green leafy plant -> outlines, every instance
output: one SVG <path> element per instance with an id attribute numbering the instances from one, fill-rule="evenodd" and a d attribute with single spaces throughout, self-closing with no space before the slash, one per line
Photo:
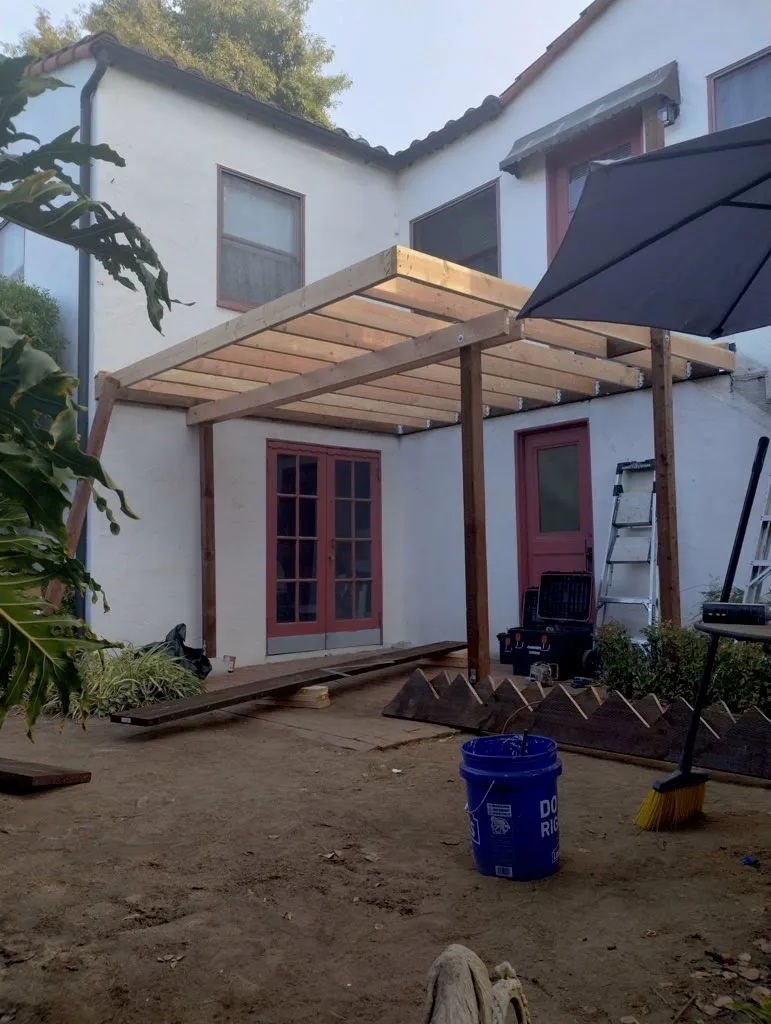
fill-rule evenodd
<path id="1" fill-rule="evenodd" d="M 18 280 L 0 276 L 0 309 L 15 325 L 19 333 L 34 339 L 36 346 L 56 360 L 61 357 L 66 342 L 60 321 L 59 307 L 54 298 L 46 291 Z"/>
<path id="2" fill-rule="evenodd" d="M 619 623 L 611 622 L 597 628 L 596 639 L 602 665 L 603 679 L 608 686 L 621 692 L 628 698 L 638 698 L 652 692 L 666 704 L 681 696 L 690 702 L 694 699 L 704 662 L 708 641 L 705 635 L 692 628 L 658 623 L 643 629 L 646 644 L 644 648 L 631 642 L 627 629 Z M 720 644 L 710 687 L 709 701 L 724 700 L 733 711 L 741 712 L 754 705 L 766 710 L 771 704 L 771 662 L 763 645 L 742 643 L 724 640 Z"/>
<path id="3" fill-rule="evenodd" d="M 175 659 L 169 657 L 161 647 L 142 649 L 127 647 L 120 651 L 110 651 L 85 654 L 80 660 L 79 667 L 83 685 L 67 706 L 63 704 L 57 691 L 52 693 L 44 708 L 46 713 L 64 715 L 82 722 L 89 716 L 109 715 L 159 702 L 197 695 L 205 692 L 205 684 Z"/>
<path id="4" fill-rule="evenodd" d="M 101 588 L 68 549 L 65 520 L 76 484 L 85 479 L 115 493 L 123 515 L 136 518 L 99 461 L 82 451 L 77 430 L 76 379 L 60 369 L 52 357 L 35 345 L 22 320 L 0 313 L 0 725 L 11 708 L 24 707 L 29 730 L 53 691 L 65 712 L 71 696 L 83 692 L 79 660 L 108 646 L 71 615 L 56 613 L 42 595 L 53 581 L 97 601 Z M 85 195 L 61 166 L 100 158 L 122 166 L 123 160 L 106 146 L 86 146 L 75 141 L 73 128 L 47 144 L 16 130 L 13 119 L 23 112 L 30 98 L 63 85 L 52 78 L 25 75 L 29 58 L 0 61 L 0 216 L 35 232 L 93 254 L 120 283 L 135 290 L 138 282 L 145 291 L 148 315 L 157 328 L 170 301 L 165 271 L 143 233 L 125 216 Z M 93 491 L 96 507 L 107 516 L 113 533 L 120 529 L 103 494 Z"/>
<path id="5" fill-rule="evenodd" d="M 771 997 L 760 997 L 756 1003 L 731 1003 L 728 1008 L 732 1011 L 739 1014 L 754 1024 L 771 1024 Z"/>

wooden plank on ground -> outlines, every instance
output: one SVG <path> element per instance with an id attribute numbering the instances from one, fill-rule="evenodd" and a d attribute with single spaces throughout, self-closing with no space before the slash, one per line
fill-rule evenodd
<path id="1" fill-rule="evenodd" d="M 91 781 L 91 772 L 0 758 L 0 792 L 24 793 L 46 788 L 87 783 Z"/>
<path id="2" fill-rule="evenodd" d="M 334 666 L 313 668 L 243 683 L 239 685 L 196 696 L 135 709 L 111 715 L 111 722 L 145 727 L 162 725 L 197 715 L 230 708 L 239 704 L 256 701 L 269 697 L 278 697 L 292 693 L 304 687 L 365 674 L 371 669 L 380 669 L 391 666 L 396 670 L 402 665 L 417 659 L 464 648 L 466 642 L 451 642 L 447 641 L 420 647 L 405 647 L 363 659 L 361 655 L 335 662 Z"/>

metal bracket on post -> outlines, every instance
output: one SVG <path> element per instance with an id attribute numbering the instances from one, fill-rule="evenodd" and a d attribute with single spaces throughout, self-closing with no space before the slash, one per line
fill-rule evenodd
<path id="1" fill-rule="evenodd" d="M 396 428 L 396 432 L 398 436 L 402 436 L 404 434 L 405 430 L 404 426 L 400 424 L 398 424 Z"/>
<path id="2" fill-rule="evenodd" d="M 486 418 L 490 416 L 491 414 L 491 408 L 489 405 L 485 405 L 483 409 L 483 416 Z"/>
<path id="3" fill-rule="evenodd" d="M 561 388 L 556 390 L 555 400 L 555 404 L 560 404 L 562 400 L 562 392 Z"/>
<path id="4" fill-rule="evenodd" d="M 638 371 L 637 378 L 636 388 L 639 389 L 643 388 L 645 383 L 645 376 L 642 371 Z"/>
<path id="5" fill-rule="evenodd" d="M 598 380 L 594 380 L 594 397 L 600 397 L 601 393 L 601 382 Z"/>

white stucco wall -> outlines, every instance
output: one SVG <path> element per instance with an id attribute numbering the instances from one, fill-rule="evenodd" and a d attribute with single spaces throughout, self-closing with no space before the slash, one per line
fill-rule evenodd
<path id="1" fill-rule="evenodd" d="M 27 231 L 25 235 L 25 282 L 47 290 L 59 305 L 62 327 L 68 344 L 62 360 L 65 367 L 74 372 L 76 368 L 76 358 L 78 283 L 78 254 L 74 249 Z M 80 98 L 82 89 L 94 69 L 94 60 L 87 59 L 57 70 L 55 77 L 70 87 L 48 91 L 30 101 L 24 113 L 16 119 L 17 128 L 38 137 L 45 144 L 67 129 L 80 125 Z M 80 168 L 68 164 L 65 169 L 77 180 Z M 28 144 L 24 142 L 19 148 L 26 149 Z"/>
<path id="2" fill-rule="evenodd" d="M 533 288 L 547 268 L 546 176 L 543 163 L 529 168 L 521 179 L 499 171 L 499 162 L 506 156 L 514 141 L 674 60 L 678 62 L 682 100 L 680 115 L 675 125 L 665 130 L 667 146 L 708 132 L 707 76 L 771 44 L 771 4 L 766 0 L 742 0 L 738 7 L 720 0 L 619 0 L 551 65 L 494 122 L 400 173 L 398 190 L 400 236 L 408 241 L 410 220 L 489 181 L 500 177 L 501 260 L 502 277 Z M 734 337 L 743 363 L 771 367 L 771 332 L 764 330 Z"/>
<path id="3" fill-rule="evenodd" d="M 113 281 L 97 266 L 94 305 L 94 370 L 115 370 L 232 317 L 234 312 L 216 306 L 217 214 L 217 165 L 221 166 L 305 195 L 305 280 L 311 282 L 393 245 L 396 240 L 395 183 L 389 172 L 329 153 L 300 140 L 175 91 L 110 68 L 99 86 L 97 104 L 99 138 L 112 144 L 126 160 L 126 169 L 97 168 L 96 196 L 125 211 L 146 231 L 168 271 L 172 296 L 192 306 L 176 306 L 164 319 L 163 338 L 148 323 L 142 299 Z"/>
<path id="4" fill-rule="evenodd" d="M 705 588 L 724 574 L 758 436 L 769 429 L 769 416 L 733 392 L 729 377 L 678 384 L 674 390 L 676 460 L 683 621 L 695 618 Z M 490 627 L 494 647 L 496 633 L 518 624 L 519 604 L 515 486 L 515 432 L 580 420 L 589 422 L 595 561 L 595 574 L 601 573 L 608 536 L 615 468 L 618 461 L 653 457 L 651 392 L 639 392 L 488 420 L 484 428 Z M 465 636 L 465 613 L 460 428 L 452 427 L 420 435 L 409 435 L 402 440 L 402 472 L 411 506 L 422 513 L 407 519 L 405 557 L 406 639 L 415 644 Z M 765 493 L 759 494 L 737 576 L 737 585 L 746 584 Z"/>

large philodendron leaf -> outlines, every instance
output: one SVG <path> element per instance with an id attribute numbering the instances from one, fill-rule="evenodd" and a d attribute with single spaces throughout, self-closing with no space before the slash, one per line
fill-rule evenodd
<path id="1" fill-rule="evenodd" d="M 135 291 L 138 284 L 145 292 L 148 316 L 158 331 L 166 308 L 171 306 L 167 274 L 149 240 L 127 216 L 86 195 L 65 170 L 65 165 L 85 165 L 94 159 L 124 167 L 124 160 L 106 144 L 92 145 L 76 141 L 77 127 L 69 129 L 50 141 L 25 150 L 15 148 L 23 141 L 39 141 L 17 131 L 12 119 L 23 112 L 30 97 L 48 89 L 62 87 L 63 83 L 46 76 L 25 74 L 31 57 L 0 61 L 0 217 L 41 235 L 77 248 L 94 256 L 116 281 Z"/>

